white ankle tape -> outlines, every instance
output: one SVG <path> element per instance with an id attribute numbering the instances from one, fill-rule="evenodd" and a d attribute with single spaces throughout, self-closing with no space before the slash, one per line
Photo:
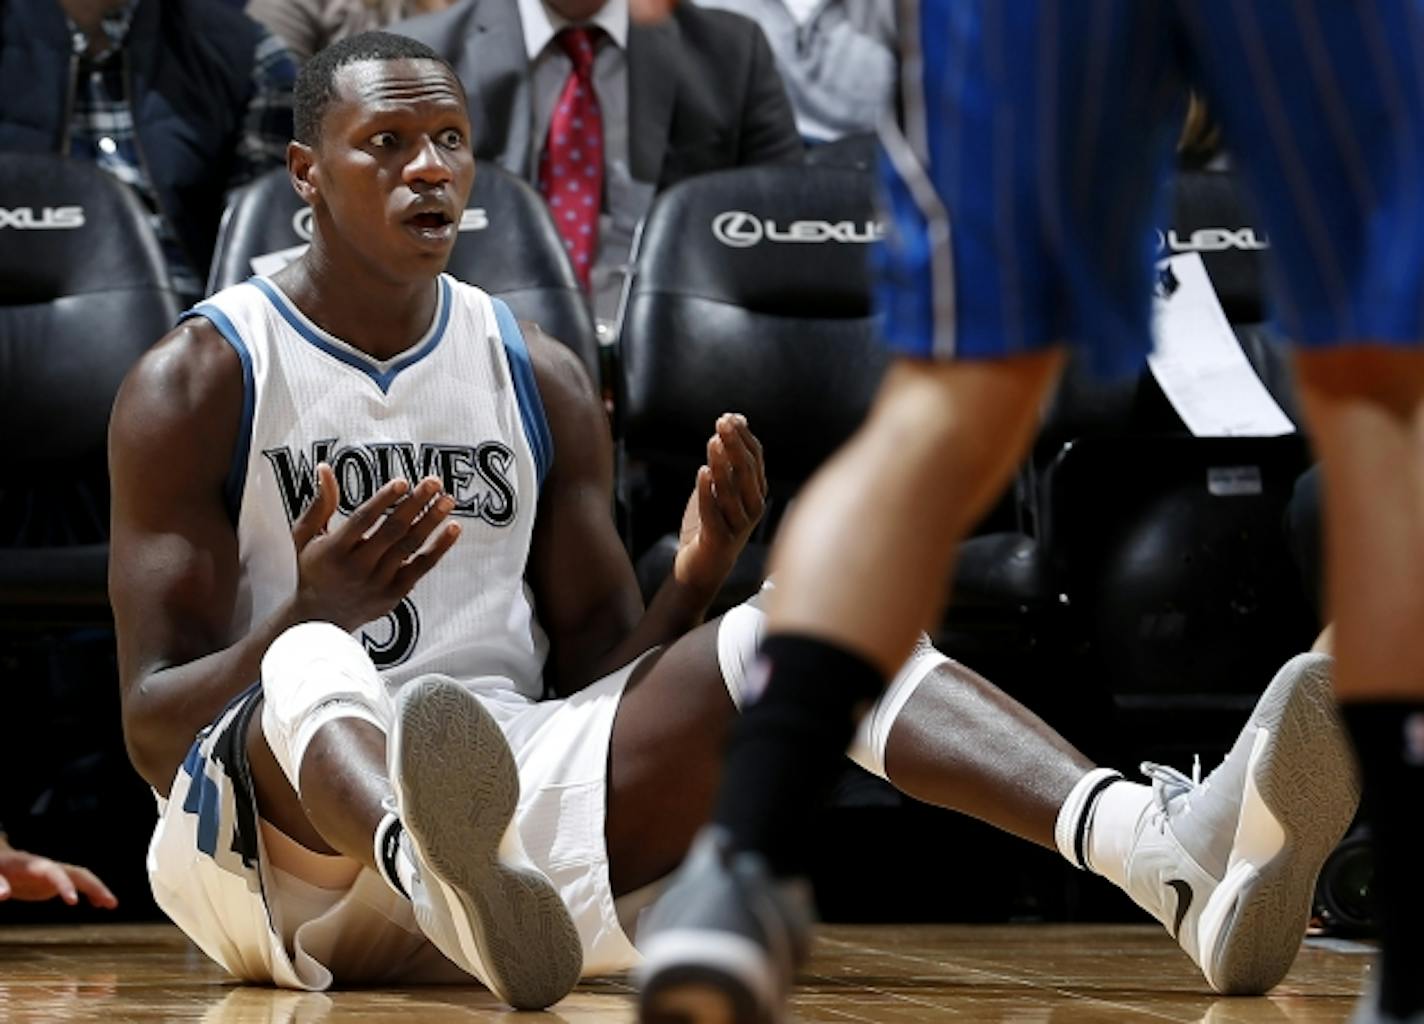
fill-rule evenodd
<path id="1" fill-rule="evenodd" d="M 1123 779 L 1122 773 L 1106 768 L 1096 768 L 1084 775 L 1069 793 L 1060 809 L 1055 825 L 1055 842 L 1062 856 L 1078 869 L 1089 870 L 1086 858 L 1086 830 L 1091 809 L 1098 796 L 1110 785 Z"/>

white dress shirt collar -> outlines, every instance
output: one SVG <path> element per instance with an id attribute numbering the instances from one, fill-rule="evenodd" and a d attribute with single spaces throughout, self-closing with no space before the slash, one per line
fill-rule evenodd
<path id="1" fill-rule="evenodd" d="M 517 0 L 528 59 L 533 63 L 560 30 L 573 24 L 547 6 L 544 0 Z M 621 49 L 626 49 L 629 24 L 628 0 L 609 0 L 587 24 L 601 28 Z"/>

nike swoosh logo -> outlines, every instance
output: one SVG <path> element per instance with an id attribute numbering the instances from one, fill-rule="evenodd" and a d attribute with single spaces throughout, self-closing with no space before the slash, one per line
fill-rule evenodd
<path id="1" fill-rule="evenodd" d="M 1190 908 L 1194 898 L 1194 891 L 1188 882 L 1178 879 L 1169 880 L 1166 884 L 1177 893 L 1177 904 L 1172 932 L 1173 938 L 1178 938 L 1181 926 Z"/>

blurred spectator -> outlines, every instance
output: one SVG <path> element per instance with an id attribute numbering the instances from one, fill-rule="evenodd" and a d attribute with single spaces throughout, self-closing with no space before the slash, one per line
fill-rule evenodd
<path id="1" fill-rule="evenodd" d="M 117 899 L 101 880 L 86 868 L 57 862 L 41 856 L 12 848 L 4 832 L 0 829 L 0 900 L 40 901 L 58 897 L 70 905 L 76 905 L 82 893 L 93 906 L 109 909 L 117 907 Z"/>
<path id="2" fill-rule="evenodd" d="M 246 13 L 261 23 L 284 42 L 299 61 L 304 62 L 316 52 L 344 37 L 368 30 L 381 28 L 395 21 L 441 10 L 450 5 L 453 0 L 248 0 Z"/>
<path id="3" fill-rule="evenodd" d="M 700 6 L 737 12 L 755 20 L 765 32 L 791 99 L 799 132 L 808 143 L 821 143 L 876 130 L 880 118 L 890 107 L 896 82 L 896 44 L 894 0 L 695 0 Z"/>
<path id="4" fill-rule="evenodd" d="M 469 95 L 477 158 L 492 161 L 536 184 L 547 198 L 581 280 L 591 291 L 596 317 L 607 322 L 615 313 L 633 235 L 655 192 L 699 173 L 755 163 L 798 160 L 803 152 L 792 111 L 765 37 L 752 21 L 684 3 L 658 24 L 630 24 L 628 0 L 459 0 L 449 10 L 398 24 L 392 29 L 424 41 L 452 62 Z"/>
<path id="5" fill-rule="evenodd" d="M 240 12 L 212 0 L 8 0 L 0 5 L 0 150 L 65 153 L 95 163 L 134 189 L 149 210 L 177 291 L 190 301 L 201 296 L 228 190 L 283 162 L 292 131 L 291 94 L 296 69 L 289 52 L 271 35 Z"/>

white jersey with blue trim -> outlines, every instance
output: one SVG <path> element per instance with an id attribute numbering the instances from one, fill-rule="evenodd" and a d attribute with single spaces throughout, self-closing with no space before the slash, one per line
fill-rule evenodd
<path id="1" fill-rule="evenodd" d="M 230 636 L 234 641 L 274 613 L 294 593 L 298 573 L 290 526 L 315 496 L 317 463 L 329 462 L 341 487 L 340 503 L 332 524 L 351 513 L 389 479 L 439 476 L 456 503 L 450 517 L 463 531 L 451 549 L 390 614 L 355 631 L 388 684 L 394 687 L 425 673 L 441 673 L 479 688 L 540 698 L 547 640 L 536 619 L 525 575 L 540 485 L 552 457 L 552 445 L 524 339 L 507 306 L 478 289 L 441 274 L 436 315 L 425 337 L 392 360 L 376 360 L 314 325 L 269 279 L 257 277 L 222 291 L 184 314 L 208 318 L 239 355 L 245 377 L 243 420 L 227 485 L 229 507 L 237 527 L 240 581 Z"/>

